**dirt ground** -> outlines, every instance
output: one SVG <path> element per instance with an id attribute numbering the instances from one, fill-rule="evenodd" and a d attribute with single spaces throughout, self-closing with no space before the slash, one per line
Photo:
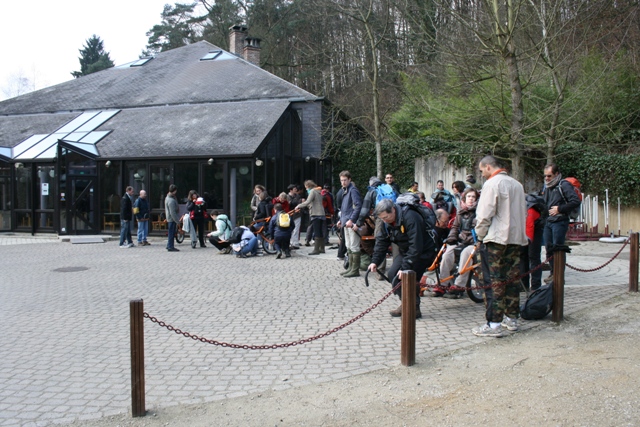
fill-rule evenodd
<path id="1" fill-rule="evenodd" d="M 342 380 L 279 391 L 271 391 L 207 404 L 151 409 L 146 417 L 115 416 L 91 422 L 76 422 L 75 426 L 92 427 L 113 426 L 148 427 L 171 426 L 180 427 L 219 426 L 462 426 L 469 425 L 636 426 L 640 418 L 640 294 L 626 294 L 567 317 L 561 324 L 553 324 L 548 316 L 538 327 L 499 339 L 489 338 L 484 343 L 435 357 L 418 357 L 417 364 L 411 367 L 399 366 Z"/>

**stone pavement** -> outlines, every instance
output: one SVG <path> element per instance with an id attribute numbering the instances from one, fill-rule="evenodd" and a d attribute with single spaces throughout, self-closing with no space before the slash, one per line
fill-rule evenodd
<path id="1" fill-rule="evenodd" d="M 306 255 L 311 248 L 302 248 L 289 259 L 277 260 L 272 256 L 238 259 L 230 255 L 218 255 L 213 247 L 192 250 L 187 239 L 176 253 L 166 252 L 164 239 L 154 238 L 151 246 L 119 249 L 117 240 L 99 244 L 65 244 L 53 236 L 27 236 L 0 234 L 0 257 L 3 271 L 0 286 L 0 322 L 4 327 L 0 339 L 0 426 L 35 426 L 64 425 L 76 420 L 94 419 L 130 411 L 129 300 L 143 297 L 145 312 L 189 333 L 228 343 L 255 345 L 286 343 L 313 336 L 337 327 L 365 310 L 388 292 L 390 285 L 374 280 L 368 289 L 363 279 L 340 278 L 341 264 L 335 260 L 335 249 L 316 258 Z M 145 319 L 146 409 L 214 401 L 271 389 L 280 389 L 335 380 L 400 364 L 400 319 L 389 318 L 388 311 L 399 304 L 394 296 L 357 322 L 327 337 L 302 345 L 263 351 L 225 348 L 186 339 Z M 416 362 L 484 341 L 470 333 L 471 328 L 484 322 L 483 307 L 466 298 L 458 300 L 422 298 L 423 319 L 417 321 Z M 596 273 L 582 273 L 566 270 L 565 315 L 625 292 L 628 285 L 628 246 L 621 257 Z M 588 241 L 580 245 L 568 256 L 567 263 L 584 268 L 602 265 L 620 246 Z M 542 322 L 523 322 L 523 330 L 549 321 L 550 316 Z"/>

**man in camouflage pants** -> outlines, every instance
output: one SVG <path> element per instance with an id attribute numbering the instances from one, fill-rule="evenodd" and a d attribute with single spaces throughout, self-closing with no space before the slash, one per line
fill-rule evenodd
<path id="1" fill-rule="evenodd" d="M 524 189 L 520 183 L 508 175 L 493 156 L 486 156 L 480 161 L 479 168 L 486 181 L 483 187 L 476 211 L 476 234 L 481 244 L 479 252 L 483 275 L 484 286 L 492 286 L 485 291 L 486 309 L 486 324 L 473 329 L 473 333 L 478 336 L 499 337 L 503 336 L 503 327 L 510 331 L 518 331 L 517 319 L 519 315 L 519 281 L 513 279 L 517 276 L 519 269 L 520 247 L 527 244 L 526 231 L 526 206 Z"/>

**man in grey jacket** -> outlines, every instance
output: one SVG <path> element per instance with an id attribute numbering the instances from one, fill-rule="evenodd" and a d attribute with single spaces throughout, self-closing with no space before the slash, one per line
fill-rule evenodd
<path id="1" fill-rule="evenodd" d="M 525 193 L 522 185 L 506 173 L 493 156 L 486 156 L 479 162 L 479 169 L 486 180 L 476 210 L 476 224 L 475 229 L 478 239 L 481 243 L 480 250 L 483 284 L 489 288 L 485 290 L 486 300 L 486 317 L 487 323 L 472 330 L 476 336 L 499 337 L 503 336 L 503 327 L 511 331 L 518 331 L 517 319 L 519 315 L 519 281 L 514 280 L 519 271 L 520 247 L 527 244 L 526 229 L 526 210 Z"/>
<path id="2" fill-rule="evenodd" d="M 173 183 L 169 187 L 169 191 L 165 199 L 165 213 L 168 224 L 168 240 L 166 249 L 171 252 L 179 251 L 180 250 L 174 247 L 174 240 L 177 229 L 177 225 L 180 220 L 179 213 L 179 205 L 176 196 L 177 188 Z"/>
<path id="3" fill-rule="evenodd" d="M 351 176 L 350 172 L 345 170 L 340 173 L 340 179 L 342 187 L 342 200 L 340 212 L 340 219 L 336 226 L 340 227 L 344 227 L 345 244 L 347 249 L 349 260 L 349 269 L 340 274 L 345 277 L 360 277 L 359 269 L 361 257 L 360 244 L 361 240 L 356 223 L 360 214 L 362 205 L 362 197 L 359 191 L 351 181 Z"/>

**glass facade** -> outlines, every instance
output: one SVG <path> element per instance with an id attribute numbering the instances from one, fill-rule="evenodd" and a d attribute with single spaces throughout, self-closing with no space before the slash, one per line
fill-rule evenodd
<path id="1" fill-rule="evenodd" d="M 14 166 L 7 163 L 0 162 L 0 230 L 11 230 L 11 220 L 11 167 Z"/>

